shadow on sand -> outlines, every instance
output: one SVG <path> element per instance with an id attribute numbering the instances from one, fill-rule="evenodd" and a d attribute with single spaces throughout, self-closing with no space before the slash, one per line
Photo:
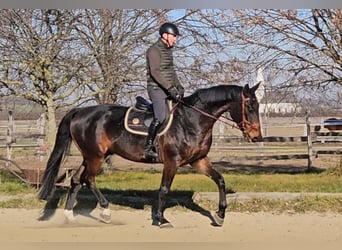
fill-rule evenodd
<path id="1" fill-rule="evenodd" d="M 148 190 L 144 191 L 140 190 L 117 190 L 101 189 L 101 191 L 112 205 L 117 205 L 137 209 L 146 209 L 149 205 L 151 208 L 151 215 L 152 223 L 155 223 L 154 216 L 157 210 L 158 190 Z M 217 161 L 213 163 L 213 167 L 222 173 L 263 174 L 261 173 L 274 174 L 284 173 L 289 174 L 318 173 L 325 171 L 324 169 L 314 168 L 308 170 L 307 167 L 302 166 L 302 167 L 290 165 L 277 165 L 259 166 L 255 163 L 247 164 L 235 164 L 225 161 Z M 176 206 L 181 206 L 191 210 L 209 218 L 213 226 L 216 225 L 212 216 L 211 212 L 197 204 L 193 199 L 194 191 L 171 191 L 168 195 L 167 201 L 165 209 Z M 89 217 L 93 217 L 89 214 L 97 207 L 97 201 L 89 189 L 85 188 L 80 191 L 78 196 L 76 205 L 74 208 L 74 213 Z M 47 202 L 39 219 L 40 220 L 47 220 L 53 216 L 57 208 L 65 201 L 66 191 L 65 189 L 57 189 L 52 198 Z M 179 172 L 191 172 L 193 171 L 190 167 L 185 167 Z M 226 193 L 235 193 L 231 190 L 227 190 Z"/>
<path id="2" fill-rule="evenodd" d="M 101 189 L 101 191 L 112 205 L 117 205 L 139 210 L 147 207 L 151 207 L 151 212 L 152 226 L 157 224 L 154 216 L 157 210 L 158 190 L 150 190 L 146 191 L 138 190 L 117 190 Z M 211 212 L 197 204 L 193 199 L 194 192 L 190 191 L 171 191 L 168 196 L 165 209 L 177 206 L 181 206 L 201 214 L 209 219 L 212 226 L 217 226 Z M 77 201 L 74 210 L 74 215 L 80 215 L 92 218 L 91 212 L 97 207 L 97 200 L 87 188 L 81 190 L 77 198 Z M 38 220 L 47 220 L 55 214 L 57 208 L 59 208 L 65 199 L 66 191 L 60 189 L 55 192 L 53 197 L 47 202 Z"/>

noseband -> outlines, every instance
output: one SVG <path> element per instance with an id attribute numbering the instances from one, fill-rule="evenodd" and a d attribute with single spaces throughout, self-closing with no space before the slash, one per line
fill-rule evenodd
<path id="1" fill-rule="evenodd" d="M 247 120 L 246 113 L 246 102 L 250 100 L 250 98 L 249 97 L 245 97 L 242 92 L 241 97 L 242 95 L 242 120 L 238 125 L 244 134 L 245 132 L 246 134 L 247 126 L 248 124 L 249 126 L 249 127 L 257 129 L 261 126 L 260 125 L 257 121 L 257 123 L 252 123 Z"/>

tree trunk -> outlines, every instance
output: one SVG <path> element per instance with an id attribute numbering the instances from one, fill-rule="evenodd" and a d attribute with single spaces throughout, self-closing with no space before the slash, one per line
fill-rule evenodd
<path id="1" fill-rule="evenodd" d="M 57 127 L 56 123 L 56 119 L 55 112 L 56 114 L 56 109 L 53 103 L 53 100 L 49 99 L 49 100 L 47 103 L 46 119 L 45 136 L 45 143 L 47 147 L 48 145 L 48 152 L 51 153 L 55 142 Z"/>

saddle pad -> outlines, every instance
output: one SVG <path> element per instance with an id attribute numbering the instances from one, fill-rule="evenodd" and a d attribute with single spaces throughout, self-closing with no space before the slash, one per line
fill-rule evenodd
<path id="1" fill-rule="evenodd" d="M 138 109 L 133 106 L 131 106 L 127 111 L 125 115 L 124 124 L 126 130 L 131 133 L 141 135 L 147 136 L 148 134 L 148 129 L 153 119 L 153 113 Z M 159 136 L 165 133 L 169 128 L 172 122 L 173 118 L 173 112 L 169 112 L 169 115 L 167 121 L 165 125 L 161 127 L 161 129 L 157 136 Z M 172 102 L 168 100 L 168 107 L 169 111 L 171 110 L 172 106 Z"/>

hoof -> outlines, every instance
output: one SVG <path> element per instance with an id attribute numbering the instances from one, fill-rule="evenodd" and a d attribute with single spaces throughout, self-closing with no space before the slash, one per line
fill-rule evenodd
<path id="1" fill-rule="evenodd" d="M 69 222 L 76 222 L 76 219 L 73 214 L 73 210 L 64 210 L 64 213 L 66 217 L 66 221 Z"/>
<path id="2" fill-rule="evenodd" d="M 159 228 L 163 229 L 164 228 L 173 228 L 173 226 L 170 222 L 166 221 L 168 222 L 162 223 L 159 224 Z"/>
<path id="3" fill-rule="evenodd" d="M 214 212 L 213 214 L 212 212 L 213 221 L 213 225 L 216 226 L 222 226 L 224 222 L 224 218 L 222 218 L 216 213 L 218 212 Z"/>
<path id="4" fill-rule="evenodd" d="M 152 225 L 159 226 L 159 228 L 173 228 L 173 226 L 169 221 L 164 218 L 160 219 L 154 218 Z"/>
<path id="5" fill-rule="evenodd" d="M 110 209 L 106 208 L 107 209 L 104 209 L 100 215 L 100 221 L 107 224 L 111 223 L 111 216 Z"/>

